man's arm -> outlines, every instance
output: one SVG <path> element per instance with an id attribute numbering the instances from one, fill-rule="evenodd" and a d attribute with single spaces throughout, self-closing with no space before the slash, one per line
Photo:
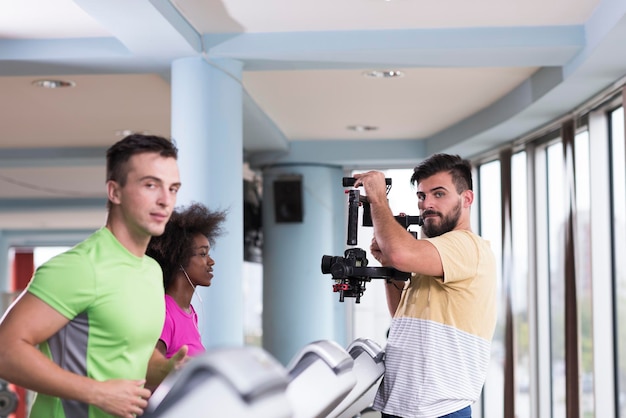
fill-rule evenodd
<path id="1" fill-rule="evenodd" d="M 434 246 L 426 240 L 418 240 L 397 222 L 390 208 L 387 200 L 385 178 L 383 172 L 371 171 L 366 173 L 353 175 L 357 180 L 354 187 L 363 186 L 369 202 L 374 231 L 381 257 L 385 260 L 387 266 L 393 267 L 400 271 L 418 273 L 436 277 L 443 277 L 443 268 L 439 254 Z"/>
<path id="2" fill-rule="evenodd" d="M 392 317 L 394 316 L 400 301 L 402 292 L 402 288 L 397 281 L 390 280 L 386 282 L 386 296 L 388 309 Z M 375 235 L 372 239 L 370 247 L 370 252 L 374 257 L 383 266 L 391 266 L 390 262 L 385 257 L 379 247 Z"/>
<path id="3" fill-rule="evenodd" d="M 389 280 L 391 281 L 386 281 L 386 296 L 388 309 L 392 317 L 394 316 L 400 301 L 402 293 L 402 285 L 398 284 L 398 282 L 393 280 Z"/>
<path id="4" fill-rule="evenodd" d="M 104 382 L 98 382 L 87 377 L 75 374 L 61 368 L 40 352 L 36 346 L 51 337 L 70 321 L 40 299 L 25 291 L 0 321 L 0 377 L 10 382 L 34 391 L 62 398 L 75 400 L 94 405 L 113 415 L 130 418 L 137 414 L 141 414 L 146 406 L 150 392 L 142 387 L 144 381 L 122 380 L 111 380 Z"/>

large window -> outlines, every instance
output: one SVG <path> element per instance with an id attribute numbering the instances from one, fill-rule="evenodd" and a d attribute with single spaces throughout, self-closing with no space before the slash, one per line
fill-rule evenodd
<path id="1" fill-rule="evenodd" d="M 626 154 L 624 132 L 624 111 L 621 107 L 610 113 L 611 147 L 612 160 L 613 200 L 613 249 L 615 284 L 615 303 L 617 354 L 617 361 L 618 403 L 619 417 L 626 418 L 626 264 L 624 260 L 626 253 L 626 179 L 625 158 Z"/>

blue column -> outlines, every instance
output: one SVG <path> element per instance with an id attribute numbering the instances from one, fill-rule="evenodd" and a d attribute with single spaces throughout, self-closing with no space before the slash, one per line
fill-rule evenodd
<path id="1" fill-rule="evenodd" d="M 172 66 L 172 137 L 179 148 L 179 163 L 182 185 L 179 195 L 177 206 L 187 205 L 192 202 L 202 203 L 214 210 L 227 210 L 228 214 L 224 229 L 226 233 L 220 237 L 211 252 L 215 260 L 214 277 L 210 288 L 198 288 L 199 297 L 194 297 L 193 303 L 199 315 L 202 338 L 206 347 L 243 345 L 243 301 L 242 282 L 243 260 L 243 164 L 241 63 L 233 60 L 217 60 L 211 64 L 199 57 L 178 59 Z"/>
<path id="2" fill-rule="evenodd" d="M 288 165 L 266 168 L 263 172 L 263 227 L 264 235 L 263 258 L 263 347 L 282 363 L 286 365 L 301 348 L 311 342 L 322 339 L 331 339 L 345 346 L 346 331 L 345 314 L 348 304 L 339 304 L 337 294 L 332 292 L 332 276 L 321 274 L 321 260 L 323 255 L 342 255 L 345 247 L 347 207 L 341 182 L 343 170 L 338 167 L 315 165 Z M 303 221 L 295 223 L 277 223 L 275 217 L 274 180 L 301 175 L 302 193 Z"/>
<path id="3" fill-rule="evenodd" d="M 10 271 L 9 248 L 10 248 L 8 236 L 4 231 L 0 230 L 0 319 L 13 301 L 13 297 L 8 293 L 10 289 Z"/>
<path id="4" fill-rule="evenodd" d="M 4 232 L 0 230 L 0 293 L 9 291 L 9 282 L 10 278 L 9 275 L 10 271 L 9 266 L 9 245 L 8 240 Z M 0 311 L 0 315 L 3 313 Z"/>

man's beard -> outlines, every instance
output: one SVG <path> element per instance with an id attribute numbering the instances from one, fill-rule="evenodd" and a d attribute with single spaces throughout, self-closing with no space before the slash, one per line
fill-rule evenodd
<path id="1" fill-rule="evenodd" d="M 423 234 L 427 237 L 431 238 L 436 237 L 453 230 L 457 226 L 461 213 L 462 206 L 460 201 L 459 204 L 453 209 L 449 215 L 445 216 L 442 213 L 433 211 L 426 211 L 422 213 L 422 216 L 430 215 L 434 214 L 438 216 L 440 220 L 440 223 L 436 224 L 436 218 L 431 218 L 425 219 L 425 222 L 421 229 Z"/>

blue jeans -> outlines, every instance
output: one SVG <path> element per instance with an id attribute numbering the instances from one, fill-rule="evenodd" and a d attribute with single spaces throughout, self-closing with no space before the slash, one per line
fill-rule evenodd
<path id="1" fill-rule="evenodd" d="M 467 407 L 455 412 L 443 416 L 438 418 L 471 418 L 471 408 L 472 407 L 468 406 Z M 398 416 L 382 413 L 380 418 L 403 418 Z"/>

